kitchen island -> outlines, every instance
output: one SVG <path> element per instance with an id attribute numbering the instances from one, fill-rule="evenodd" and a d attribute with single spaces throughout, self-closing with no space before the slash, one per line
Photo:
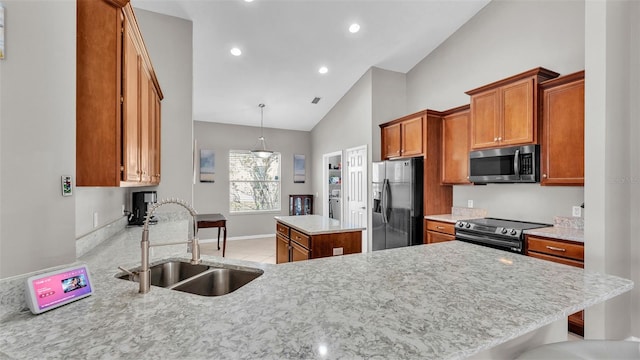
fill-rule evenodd
<path id="1" fill-rule="evenodd" d="M 15 303 L 22 295 L 21 278 L 0 280 L 0 357 L 19 358 L 217 359 L 382 358 L 425 359 L 457 359 L 478 355 L 564 319 L 570 314 L 628 291 L 634 286 L 629 280 L 457 241 L 319 259 L 279 265 L 262 264 L 203 255 L 205 264 L 222 263 L 263 269 L 264 274 L 231 294 L 218 297 L 206 297 L 155 287 L 146 295 L 137 294 L 138 284 L 116 278 L 118 264 L 127 268 L 139 266 L 140 229 L 134 228 L 121 233 L 79 259 L 89 265 L 96 293 L 90 297 L 37 316 Z M 184 245 L 152 248 L 152 262 L 172 257 L 188 260 Z M 168 224 L 158 224 L 150 230 L 152 244 L 175 232 Z"/>
<path id="2" fill-rule="evenodd" d="M 362 252 L 362 227 L 355 226 L 342 221 L 318 215 L 305 215 L 301 216 L 276 216 L 276 263 L 282 263 L 358 253 Z"/>

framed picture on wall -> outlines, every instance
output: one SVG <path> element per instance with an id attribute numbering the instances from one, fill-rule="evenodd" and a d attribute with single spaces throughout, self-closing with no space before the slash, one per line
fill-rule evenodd
<path id="1" fill-rule="evenodd" d="M 306 178 L 305 163 L 305 155 L 294 154 L 294 183 L 305 183 Z"/>
<path id="2" fill-rule="evenodd" d="M 215 174 L 215 154 L 213 150 L 200 149 L 200 182 L 211 182 L 211 183 L 215 182 L 214 176 Z"/>

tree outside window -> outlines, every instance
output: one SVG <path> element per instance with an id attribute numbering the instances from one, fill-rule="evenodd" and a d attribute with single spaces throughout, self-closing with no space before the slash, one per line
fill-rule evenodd
<path id="1" fill-rule="evenodd" d="M 248 151 L 230 150 L 229 155 L 230 197 L 230 213 L 270 211 L 280 211 L 281 207 L 280 194 L 280 169 L 281 157 L 280 153 L 275 153 L 268 158 L 264 159 L 256 157 Z"/>

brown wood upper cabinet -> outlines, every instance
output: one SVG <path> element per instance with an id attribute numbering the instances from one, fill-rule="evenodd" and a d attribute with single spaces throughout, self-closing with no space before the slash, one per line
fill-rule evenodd
<path id="1" fill-rule="evenodd" d="M 466 105 L 443 112 L 442 139 L 442 184 L 470 184 L 468 179 L 469 163 L 469 127 L 470 105 Z"/>
<path id="2" fill-rule="evenodd" d="M 382 137 L 381 139 L 382 151 L 381 157 L 384 159 L 419 156 L 424 154 L 424 147 L 423 138 L 425 115 L 425 111 L 415 113 L 380 125 Z"/>
<path id="3" fill-rule="evenodd" d="M 471 150 L 537 143 L 537 114 L 538 84 L 543 81 L 557 77 L 559 74 L 543 68 L 536 68 L 467 92 L 465 93 L 471 96 L 470 113 L 470 124 Z"/>
<path id="4" fill-rule="evenodd" d="M 162 93 L 148 54 L 143 42 L 133 10 L 127 0 L 77 0 L 77 54 L 76 147 L 76 182 L 78 186 L 140 186 L 157 185 L 160 181 L 160 120 Z"/>
<path id="5" fill-rule="evenodd" d="M 541 177 L 540 181 L 541 185 L 561 185 L 584 186 L 584 71 L 574 73 L 544 82 L 540 84 L 541 110 Z"/>

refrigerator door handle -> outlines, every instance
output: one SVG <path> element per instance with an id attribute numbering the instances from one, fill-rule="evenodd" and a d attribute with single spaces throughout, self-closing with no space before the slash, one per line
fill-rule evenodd
<path id="1" fill-rule="evenodd" d="M 390 197 L 390 186 L 388 180 L 389 179 L 384 179 L 383 183 L 382 200 L 382 213 L 383 223 L 388 223 L 388 208 Z"/>

